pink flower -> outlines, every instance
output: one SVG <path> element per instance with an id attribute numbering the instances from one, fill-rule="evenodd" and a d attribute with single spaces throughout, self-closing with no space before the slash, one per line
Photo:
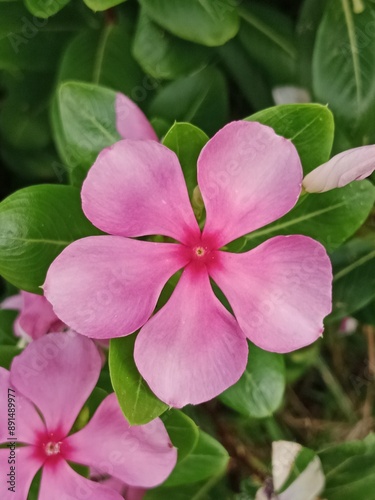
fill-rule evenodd
<path id="1" fill-rule="evenodd" d="M 203 149 L 198 160 L 198 182 L 205 205 L 207 217 L 203 232 L 199 228 L 191 207 L 181 168 L 175 153 L 157 142 L 124 140 L 101 152 L 83 184 L 82 195 L 83 210 L 91 222 L 110 235 L 83 238 L 69 245 L 50 266 L 44 286 L 45 293 L 60 318 L 80 333 L 95 338 L 117 337 L 127 335 L 141 328 L 135 344 L 135 361 L 140 372 L 156 395 L 171 406 L 181 407 L 188 403 L 196 404 L 213 398 L 238 380 L 246 366 L 248 350 L 246 337 L 265 350 L 280 352 L 292 351 L 314 342 L 323 332 L 323 319 L 331 310 L 331 265 L 324 248 L 316 241 L 300 235 L 275 237 L 246 253 L 236 254 L 220 250 L 224 245 L 281 217 L 295 205 L 301 191 L 302 169 L 298 155 L 292 143 L 276 134 L 271 128 L 252 122 L 232 122 L 216 134 Z M 183 273 L 172 295 L 164 307 L 151 317 L 162 289 L 169 278 L 183 268 Z M 221 288 L 233 311 L 234 317 L 215 296 L 210 278 Z M 161 243 L 132 239 L 159 233 L 179 243 Z"/>
<path id="2" fill-rule="evenodd" d="M 83 464 L 118 478 L 129 485 L 150 488 L 165 480 L 172 470 L 176 461 L 176 452 L 161 421 L 157 419 L 144 426 L 130 427 L 123 415 L 114 394 L 107 396 L 100 405 L 89 423 L 76 433 L 68 435 L 83 405 L 94 388 L 100 373 L 101 361 L 97 349 L 91 340 L 71 332 L 67 333 L 52 333 L 33 342 L 18 356 L 14 359 L 10 372 L 0 367 L 0 406 L 2 410 L 0 417 L 0 442 L 8 446 L 0 449 L 0 469 L 4 475 L 0 485 L 0 499 L 5 500 L 26 500 L 32 479 L 41 467 L 42 475 L 38 500 L 60 500 L 66 498 L 89 498 L 93 500 L 121 500 L 122 496 L 116 491 L 81 476 L 69 466 L 68 462 Z M 12 484 L 6 482 L 6 475 L 15 471 L 16 478 L 14 492 L 8 489 Z M 14 419 L 15 431 L 8 417 Z M 9 457 L 16 462 L 9 463 Z M 17 445 L 12 447 L 14 441 Z"/>
<path id="3" fill-rule="evenodd" d="M 44 296 L 42 296 L 24 291 L 21 291 L 19 294 L 9 297 L 3 301 L 0 307 L 3 309 L 13 309 L 21 312 L 17 317 L 14 324 L 14 334 L 28 342 L 31 340 L 35 340 L 50 332 L 55 332 L 60 331 L 66 326 L 59 319 L 54 312 L 51 305 Z"/>
<path id="4" fill-rule="evenodd" d="M 149 121 L 140 108 L 130 99 L 122 93 L 117 93 L 116 96 L 115 108 L 116 116 L 116 127 L 118 132 L 123 139 L 144 140 L 153 140 L 157 141 L 159 140 Z"/>
<path id="5" fill-rule="evenodd" d="M 316 168 L 305 177 L 303 181 L 303 185 L 305 190 L 312 193 L 319 192 L 324 192 L 336 188 L 344 187 L 352 181 L 366 179 L 375 169 L 375 145 L 369 145 L 348 150 L 336 155 L 327 162 Z"/>

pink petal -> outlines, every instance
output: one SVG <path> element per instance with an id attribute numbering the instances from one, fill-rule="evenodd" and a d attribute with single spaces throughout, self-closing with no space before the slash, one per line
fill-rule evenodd
<path id="1" fill-rule="evenodd" d="M 171 276 L 186 264 L 182 245 L 141 241 L 115 236 L 95 236 L 78 240 L 67 247 L 55 260 L 49 269 L 44 287 L 45 294 L 60 318 L 76 331 L 93 338 L 111 338 L 130 334 L 144 324 L 153 312 L 162 288 Z"/>
<path id="2" fill-rule="evenodd" d="M 44 296 L 39 295 L 23 291 L 21 293 L 23 300 L 23 305 L 15 326 L 20 337 L 28 336 L 35 340 L 52 331 L 59 331 L 65 326 L 59 319 L 54 312 L 51 305 Z"/>
<path id="3" fill-rule="evenodd" d="M 265 350 L 282 353 L 292 351 L 314 342 L 323 332 L 323 319 L 331 310 L 331 291 L 332 273 L 330 261 L 323 246 L 314 240 L 304 236 L 276 236 L 251 251 L 241 254 L 218 252 L 218 260 L 210 269 L 210 274 L 226 296 L 243 331 L 252 342 Z"/>
<path id="4" fill-rule="evenodd" d="M 61 439 L 68 433 L 83 405 L 95 386 L 101 369 L 101 359 L 97 349 L 92 341 L 73 332 L 65 333 L 52 333 L 33 342 L 18 356 L 14 358 L 11 368 L 10 381 L 20 393 L 26 395 L 39 409 L 45 420 L 48 431 L 53 432 Z"/>
<path id="5" fill-rule="evenodd" d="M 155 132 L 147 118 L 138 106 L 130 99 L 122 93 L 117 93 L 115 106 L 116 112 L 116 126 L 119 133 L 124 139 L 145 140 L 153 140 L 158 141 L 158 138 Z"/>
<path id="6" fill-rule="evenodd" d="M 28 498 L 28 494 L 32 480 L 43 463 L 34 456 L 34 450 L 32 446 L 16 447 L 15 454 L 15 465 L 12 461 L 14 458 L 9 456 L 11 452 L 10 448 L 0 449 L 0 469 L 1 473 L 0 490 L 0 496 L 1 500 L 24 500 Z M 15 472 L 9 468 L 11 467 L 15 467 L 16 477 L 14 486 L 11 481 L 14 479 L 6 475 Z M 14 493 L 12 490 L 8 490 L 8 488 L 14 488 Z M 8 462 L 10 457 L 11 463 Z"/>
<path id="7" fill-rule="evenodd" d="M 75 472 L 63 459 L 50 464 L 46 463 L 43 470 L 38 500 L 117 500 L 123 500 L 123 497 L 117 492 L 97 482 L 92 481 L 83 477 Z"/>
<path id="8" fill-rule="evenodd" d="M 176 450 L 172 445 L 164 426 L 160 419 L 156 419 L 145 425 L 130 427 L 119 406 L 115 394 L 110 394 L 101 404 L 91 420 L 81 431 L 68 437 L 66 441 L 71 450 L 67 456 L 68 460 L 94 467 L 103 473 L 116 477 L 128 485 L 144 487 L 153 487 L 164 481 L 171 472 L 176 462 L 177 456 Z"/>
<path id="9" fill-rule="evenodd" d="M 177 156 L 171 150 L 154 141 L 139 141 L 123 140 L 102 151 L 89 172 L 82 188 L 82 204 L 85 214 L 95 226 L 110 234 L 130 237 L 159 234 L 171 237 L 183 242 L 190 241 L 191 233 L 195 237 L 199 236 L 199 229 L 190 204 L 185 182 Z"/>
<path id="10" fill-rule="evenodd" d="M 28 399 L 24 397 L 14 388 L 10 382 L 10 371 L 0 367 L 0 408 L 4 410 L 0 414 L 0 444 L 5 442 L 15 437 L 19 443 L 25 443 L 34 444 L 39 434 L 45 430 L 45 426 L 33 404 Z M 9 408 L 12 413 L 14 409 L 14 414 L 10 415 L 12 421 L 8 422 L 8 411 L 5 413 L 5 408 Z M 12 427 L 13 422 L 16 427 L 14 431 Z"/>
<path id="11" fill-rule="evenodd" d="M 23 299 L 21 293 L 19 293 L 19 294 L 7 297 L 4 301 L 0 303 L 0 309 L 19 310 L 22 308 L 23 304 Z"/>
<path id="12" fill-rule="evenodd" d="M 157 396 L 171 406 L 181 407 L 189 403 L 196 404 L 212 399 L 237 381 L 246 367 L 248 349 L 244 334 L 240 330 L 234 318 L 217 299 L 212 290 L 206 270 L 197 271 L 191 264 L 185 270 L 173 294 L 165 306 L 143 326 L 136 340 L 134 357 L 139 370 Z"/>
<path id="13" fill-rule="evenodd" d="M 290 210 L 295 204 L 301 191 L 302 169 L 298 154 L 294 146 L 289 140 L 277 135 L 271 128 L 255 122 L 237 121 L 229 124 L 219 131 L 204 147 L 198 159 L 198 182 L 206 208 L 207 218 L 204 233 L 215 237 L 218 247 L 265 225 L 279 218 Z"/>
<path id="14" fill-rule="evenodd" d="M 324 192 L 336 188 L 344 187 L 346 185 L 355 180 L 361 180 L 369 176 L 375 169 L 375 145 L 369 145 L 348 150 L 336 155 L 327 162 L 315 169 L 306 176 L 303 181 L 303 185 L 306 191 L 311 192 Z"/>

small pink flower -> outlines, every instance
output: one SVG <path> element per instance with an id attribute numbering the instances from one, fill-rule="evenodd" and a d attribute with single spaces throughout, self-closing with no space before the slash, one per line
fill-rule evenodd
<path id="1" fill-rule="evenodd" d="M 26 500 L 32 479 L 41 467 L 42 475 L 38 500 L 60 500 L 64 498 L 89 498 L 93 500 L 121 500 L 122 496 L 117 492 L 101 484 L 85 478 L 77 473 L 69 466 L 68 462 L 83 464 L 110 475 L 132 486 L 147 488 L 153 487 L 164 481 L 172 470 L 176 462 L 176 451 L 171 444 L 163 423 L 158 419 L 142 426 L 130 427 L 123 415 L 114 394 L 107 396 L 100 405 L 89 423 L 78 432 L 68 435 L 78 414 L 97 382 L 101 366 L 101 360 L 97 349 L 92 341 L 70 331 L 69 333 L 52 333 L 33 342 L 18 356 L 14 359 L 10 372 L 0 367 L 0 406 L 3 410 L 0 416 L 0 443 L 9 445 L 0 449 L 0 470 L 5 474 L 0 484 L 0 499 L 5 500 Z M 9 471 L 10 445 L 14 440 L 17 444 L 15 451 L 15 493 L 8 489 L 5 473 Z M 13 401 L 15 401 L 14 417 L 15 431 L 9 422 L 7 408 L 13 411 Z"/>
<path id="2" fill-rule="evenodd" d="M 254 122 L 232 122 L 218 132 L 204 147 L 198 159 L 198 183 L 208 216 L 201 232 L 190 204 L 181 168 L 175 153 L 155 141 L 123 140 L 101 152 L 84 182 L 81 195 L 84 212 L 91 222 L 110 235 L 84 238 L 69 245 L 50 266 L 44 286 L 45 293 L 60 318 L 80 333 L 95 338 L 109 338 L 127 335 L 141 328 L 135 344 L 135 361 L 140 372 L 156 395 L 171 406 L 181 407 L 188 403 L 197 404 L 213 398 L 238 380 L 246 366 L 248 350 L 246 337 L 263 349 L 278 352 L 289 352 L 314 342 L 323 332 L 323 318 L 331 311 L 331 264 L 323 246 L 310 238 L 301 235 L 275 237 L 246 253 L 236 254 L 220 250 L 224 245 L 281 217 L 295 205 L 301 191 L 302 169 L 296 149 L 290 141 L 279 136 L 270 128 Z M 151 317 L 162 289 L 169 278 L 183 268 L 183 273 L 172 295 L 164 307 Z M 212 288 L 211 279 L 220 287 L 232 308 L 234 316 L 218 300 Z M 179 243 L 161 243 L 132 239 L 157 234 L 171 238 Z"/>
<path id="3" fill-rule="evenodd" d="M 355 180 L 361 180 L 371 175 L 375 168 L 375 145 L 371 145 L 350 149 L 336 155 L 327 162 L 316 168 L 305 177 L 303 181 L 303 186 L 306 191 L 311 193 L 320 192 L 325 192 L 335 188 L 343 187 Z"/>
<path id="4" fill-rule="evenodd" d="M 11 309 L 21 311 L 17 317 L 14 324 L 14 334 L 28 342 L 32 340 L 35 340 L 48 333 L 61 331 L 66 326 L 59 319 L 54 312 L 51 305 L 44 296 L 42 296 L 24 291 L 21 291 L 19 294 L 9 297 L 3 301 L 0 307 L 3 309 Z"/>

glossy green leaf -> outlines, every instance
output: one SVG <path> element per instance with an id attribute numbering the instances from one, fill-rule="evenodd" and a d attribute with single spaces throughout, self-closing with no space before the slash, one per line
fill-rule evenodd
<path id="1" fill-rule="evenodd" d="M 296 76 L 297 49 L 295 45 L 294 34 L 294 28 L 291 20 L 279 11 L 269 6 L 259 3 L 253 2 L 246 4 L 242 4 L 239 10 L 242 21 L 239 33 L 239 39 L 249 55 L 265 72 L 273 83 L 294 83 Z"/>
<path id="2" fill-rule="evenodd" d="M 109 362 L 111 381 L 123 413 L 131 425 L 138 425 L 147 423 L 160 415 L 167 410 L 168 406 L 162 402 L 153 394 L 140 374 L 135 364 L 133 354 L 136 335 L 131 335 L 121 338 L 113 339 L 110 341 Z"/>
<path id="3" fill-rule="evenodd" d="M 194 483 L 168 487 L 161 486 L 147 491 L 144 497 L 144 500 L 164 500 L 168 499 L 179 500 L 207 500 L 213 498 L 222 498 L 220 497 L 215 497 L 207 496 L 207 494 L 220 479 L 221 478 L 215 476 L 210 479 Z M 240 500 L 247 500 L 245 497 Z"/>
<path id="4" fill-rule="evenodd" d="M 163 140 L 163 144 L 176 153 L 179 159 L 187 185 L 190 197 L 194 189 L 197 185 L 197 160 L 200 152 L 209 139 L 205 133 L 197 127 L 188 123 L 175 123 L 168 131 Z"/>
<path id="5" fill-rule="evenodd" d="M 103 11 L 125 2 L 125 0 L 84 0 L 84 3 L 90 8 L 95 11 Z"/>
<path id="6" fill-rule="evenodd" d="M 36 0 L 24 0 L 26 6 L 31 13 L 35 16 L 42 18 L 47 18 L 57 13 L 71 1 L 69 0 L 42 0 L 44 1 Z"/>
<path id="7" fill-rule="evenodd" d="M 328 160 L 332 147 L 334 132 L 334 123 L 332 114 L 327 107 L 317 104 L 287 104 L 275 106 L 258 112 L 245 119 L 252 121 L 257 121 L 261 123 L 272 127 L 276 133 L 291 140 L 295 146 L 299 154 L 305 175 L 315 168 Z"/>
<path id="8" fill-rule="evenodd" d="M 138 23 L 134 39 L 133 53 L 138 62 L 146 72 L 155 78 L 166 79 L 175 79 L 180 76 L 186 75 L 202 68 L 206 66 L 212 53 L 206 47 L 183 40 L 172 35 L 156 24 L 145 14 L 141 13 Z"/>
<path id="9" fill-rule="evenodd" d="M 332 319 L 339 319 L 350 315 L 370 302 L 375 296 L 375 240 L 372 238 L 356 239 L 350 241 L 345 245 L 337 250 L 331 257 L 334 271 L 333 288 L 333 310 L 329 318 Z"/>
<path id="10" fill-rule="evenodd" d="M 101 150 L 121 139 L 116 127 L 115 101 L 116 93 L 110 89 L 80 82 L 65 82 L 58 87 L 53 109 L 53 124 L 55 141 L 59 152 L 69 171 L 73 182 L 78 185 L 82 182 L 88 170 L 92 165 Z"/>
<path id="11" fill-rule="evenodd" d="M 200 128 L 210 135 L 214 133 L 227 121 L 228 111 L 228 96 L 226 82 L 221 72 L 214 68 L 209 67 L 193 75 L 175 80 L 161 88 L 151 104 L 149 111 L 151 116 L 155 116 L 169 120 L 171 125 L 175 121 L 192 123 Z"/>
<path id="12" fill-rule="evenodd" d="M 107 24 L 99 30 L 86 29 L 81 31 L 67 46 L 62 59 L 58 77 L 59 81 L 81 81 L 105 86 L 124 93 L 134 99 L 136 98 L 135 89 L 139 87 L 143 89 L 143 73 L 131 54 L 131 46 L 132 40 L 128 25 L 124 20 L 114 24 Z M 150 92 L 148 81 L 145 81 L 148 93 Z"/>
<path id="13" fill-rule="evenodd" d="M 275 222 L 249 234 L 229 246 L 233 249 L 247 250 L 254 247 L 273 236 L 280 235 L 300 234 L 309 236 L 321 242 L 329 252 L 338 247 L 356 231 L 364 222 L 372 209 L 375 199 L 375 187 L 368 181 L 364 180 L 360 182 L 354 182 L 345 187 L 324 193 L 304 195 L 290 212 Z"/>
<path id="14" fill-rule="evenodd" d="M 239 27 L 239 20 L 236 8 L 237 2 L 236 0 L 155 0 L 139 0 L 148 16 L 173 34 L 183 39 L 209 46 L 216 46 L 221 45 L 236 35 Z"/>
<path id="15" fill-rule="evenodd" d="M 282 401 L 285 388 L 285 371 L 284 360 L 281 355 L 265 351 L 251 344 L 250 348 L 248 364 L 244 373 L 238 382 L 221 394 L 220 398 L 223 403 L 247 417 L 260 418 L 264 418 L 273 414 L 278 408 Z"/>
<path id="16" fill-rule="evenodd" d="M 178 449 L 178 462 L 179 462 L 192 452 L 196 445 L 199 437 L 199 430 L 193 420 L 191 419 L 181 411 L 173 409 L 171 409 L 164 413 L 161 417 L 167 430 L 169 436 L 173 444 Z"/>
<path id="17" fill-rule="evenodd" d="M 313 87 L 317 98 L 324 103 L 328 103 L 337 117 L 343 120 L 352 129 L 373 127 L 373 115 L 375 108 L 375 38 L 374 34 L 375 16 L 375 4 L 369 0 L 362 0 L 356 3 L 349 0 L 331 0 L 327 5 L 326 10 L 318 31 L 313 58 Z"/>
<path id="18" fill-rule="evenodd" d="M 24 188 L 14 193 L 0 203 L 0 275 L 19 288 L 36 293 L 41 293 L 40 286 L 44 283 L 47 270 L 51 263 L 64 248 L 72 242 L 80 238 L 101 233 L 87 220 L 82 211 L 79 190 L 70 186 L 56 185 L 40 185 Z"/>
<path id="19" fill-rule="evenodd" d="M 321 497 L 330 500 L 335 500 L 372 499 L 375 488 L 375 441 L 374 434 L 370 434 L 362 441 L 353 441 L 335 445 L 326 448 L 318 454 L 322 463 L 326 478 L 326 487 Z"/>
<path id="20" fill-rule="evenodd" d="M 198 440 L 196 445 L 192 452 L 187 455 L 185 459 L 178 463 L 167 480 L 163 483 L 163 487 L 168 487 L 197 482 L 219 476 L 224 473 L 228 463 L 229 457 L 227 452 L 220 443 L 210 436 L 202 431 L 200 431 Z"/>

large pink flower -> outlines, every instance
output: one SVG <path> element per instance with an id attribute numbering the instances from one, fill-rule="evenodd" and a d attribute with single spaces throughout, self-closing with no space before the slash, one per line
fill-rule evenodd
<path id="1" fill-rule="evenodd" d="M 0 469 L 3 475 L 0 484 L 0 499 L 5 500 L 26 500 L 32 479 L 41 467 L 42 475 L 38 500 L 59 500 L 63 498 L 89 498 L 93 500 L 119 500 L 123 498 L 119 493 L 99 483 L 91 481 L 78 474 L 69 466 L 68 462 L 83 464 L 119 479 L 129 485 L 148 488 L 155 486 L 165 480 L 172 470 L 176 461 L 176 451 L 171 444 L 163 423 L 157 419 L 144 426 L 130 427 L 123 415 L 114 394 L 107 396 L 100 405 L 89 423 L 78 432 L 68 435 L 79 412 L 96 384 L 102 363 L 97 349 L 91 340 L 71 332 L 67 333 L 52 333 L 32 343 L 13 361 L 10 372 L 0 367 L 0 443 L 6 443 L 7 447 L 0 449 Z M 16 481 L 13 486 L 11 474 L 15 472 Z M 13 441 L 17 445 L 14 451 Z"/>
<path id="2" fill-rule="evenodd" d="M 45 293 L 60 318 L 80 333 L 96 338 L 107 338 L 127 335 L 141 328 L 135 344 L 135 360 L 139 370 L 157 396 L 172 406 L 180 407 L 188 403 L 196 404 L 213 398 L 238 380 L 246 366 L 248 348 L 246 338 L 268 351 L 288 352 L 314 342 L 323 332 L 323 319 L 331 310 L 331 265 L 324 248 L 316 241 L 300 235 L 275 237 L 246 253 L 236 254 L 220 250 L 226 244 L 281 217 L 295 205 L 301 191 L 302 169 L 296 149 L 290 141 L 279 136 L 270 128 L 257 123 L 241 121 L 231 123 L 218 132 L 203 149 L 198 160 L 198 182 L 208 216 L 203 231 L 199 228 L 191 207 L 181 168 L 175 153 L 155 141 L 123 140 L 101 152 L 89 172 L 82 189 L 83 210 L 92 223 L 110 235 L 84 238 L 71 244 L 58 256 L 49 269 L 44 287 Z M 183 273 L 172 295 L 164 307 L 151 317 L 162 289 L 169 278 L 183 268 Z M 162 243 L 132 239 L 159 233 L 179 243 Z M 218 285 L 228 300 L 234 316 L 219 301 L 212 288 L 211 279 Z"/>
<path id="3" fill-rule="evenodd" d="M 60 331 L 66 327 L 59 319 L 54 312 L 51 305 L 44 296 L 24 291 L 20 291 L 20 293 L 9 297 L 0 304 L 0 308 L 5 309 L 18 310 L 19 314 L 16 319 L 14 325 L 14 334 L 28 342 L 39 338 L 47 333 Z"/>

